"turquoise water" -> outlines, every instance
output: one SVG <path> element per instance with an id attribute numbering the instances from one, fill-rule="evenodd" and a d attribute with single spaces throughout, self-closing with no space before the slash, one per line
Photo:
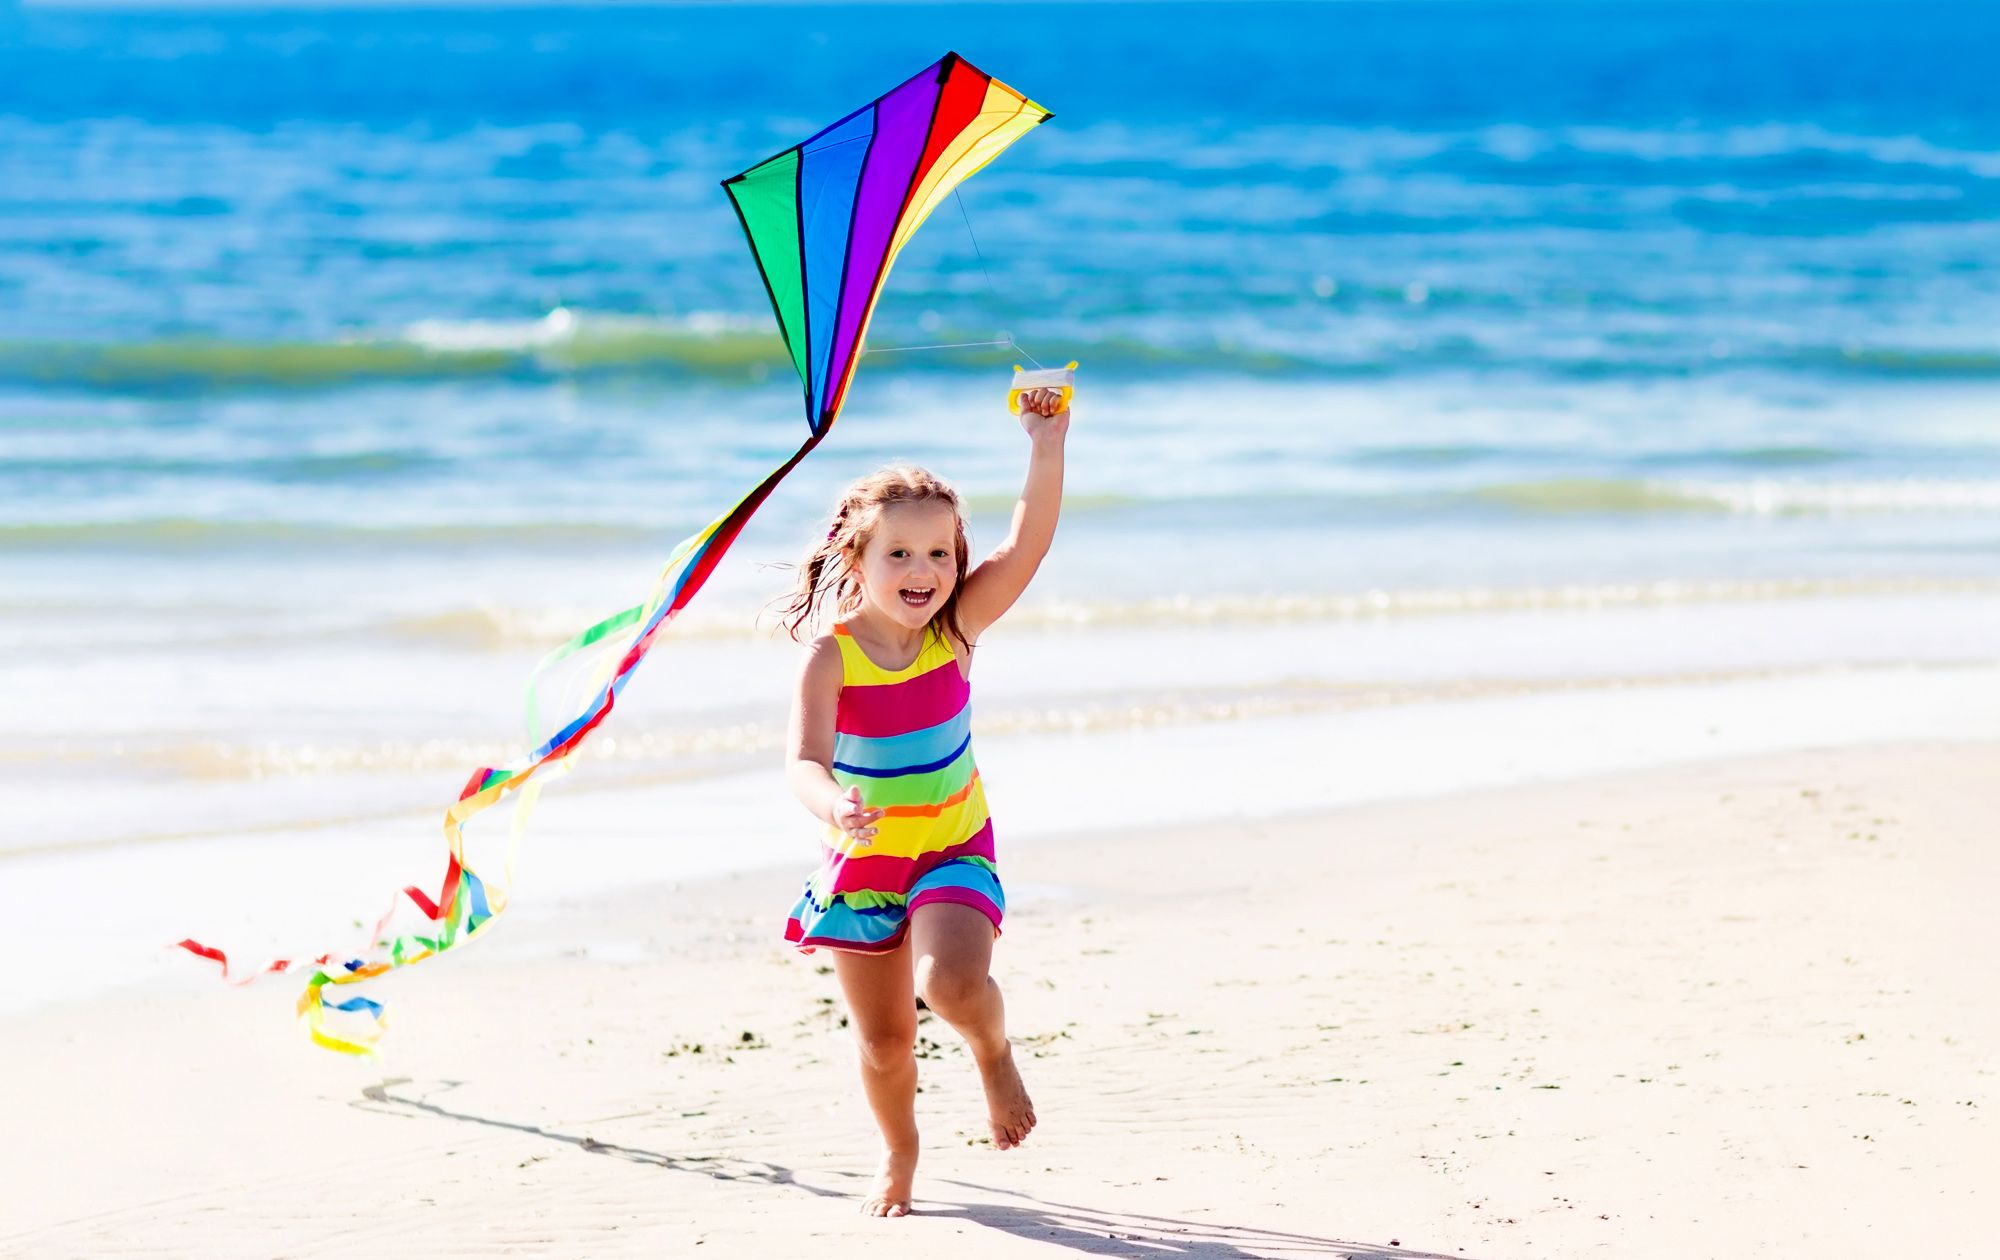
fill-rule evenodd
<path id="1" fill-rule="evenodd" d="M 0 554 L 17 576 L 84 552 L 225 556 L 256 548 L 329 555 L 369 540 L 452 549 L 610 548 L 639 558 L 717 513 L 799 440 L 802 419 L 754 268 L 717 182 L 954 47 L 1059 115 L 973 182 L 904 252 L 872 333 L 876 349 L 1012 337 L 1044 361 L 1082 360 L 1070 585 L 1109 592 L 1329 589 L 1703 577 L 1985 576 L 2000 560 L 2000 105 L 1987 65 L 2000 17 L 1988 6 L 1435 3 L 618 9 L 73 13 L 30 9 L 0 39 Z M 887 458 L 919 458 L 962 483 L 995 526 L 1024 459 L 999 402 L 1014 352 L 977 346 L 871 356 L 836 438 L 768 508 L 766 555 L 786 555 L 840 482 Z"/>

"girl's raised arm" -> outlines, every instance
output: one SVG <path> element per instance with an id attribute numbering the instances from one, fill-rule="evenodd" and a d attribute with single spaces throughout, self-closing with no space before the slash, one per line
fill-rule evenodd
<path id="1" fill-rule="evenodd" d="M 1071 413 L 1061 407 L 1060 394 L 1053 390 L 1035 390 L 1023 395 L 1020 419 L 1031 441 L 1031 458 L 1024 489 L 1015 507 L 1009 537 L 967 576 L 958 604 L 958 619 L 968 641 L 976 642 L 980 634 L 1015 603 L 1034 575 L 1051 544 L 1059 515 L 1062 496 L 1064 444 Z"/>

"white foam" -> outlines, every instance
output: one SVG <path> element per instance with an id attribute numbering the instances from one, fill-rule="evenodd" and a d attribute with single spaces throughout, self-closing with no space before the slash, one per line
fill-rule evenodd
<path id="1" fill-rule="evenodd" d="M 576 315 L 566 308 L 557 307 L 538 319 L 530 321 L 468 320 L 427 319 L 415 322 L 404 329 L 404 339 L 428 350 L 441 353 L 460 353 L 480 351 L 526 351 L 563 343 L 575 335 Z"/>
<path id="2" fill-rule="evenodd" d="M 424 319 L 406 326 L 400 334 L 404 340 L 433 352 L 458 353 L 481 351 L 533 351 L 596 338 L 642 336 L 717 336 L 733 333 L 762 333 L 769 325 L 739 314 L 700 311 L 673 318 L 625 316 L 586 312 L 559 306 L 534 320 L 478 320 Z"/>
<path id="3" fill-rule="evenodd" d="M 1806 513 L 1985 512 L 2000 510 L 2000 480 L 1923 478 L 1914 477 L 1832 481 L 1814 481 L 1761 478 L 1732 481 L 1708 480 L 1656 483 L 1668 495 L 1685 499 L 1710 501 L 1738 514 L 1765 516 Z"/>

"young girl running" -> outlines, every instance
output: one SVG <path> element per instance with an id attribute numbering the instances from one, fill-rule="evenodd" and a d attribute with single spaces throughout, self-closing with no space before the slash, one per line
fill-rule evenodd
<path id="1" fill-rule="evenodd" d="M 809 558 L 782 621 L 797 638 L 830 603 L 839 621 L 808 646 L 790 722 L 788 782 L 809 811 L 827 825 L 821 862 L 791 913 L 785 935 L 803 951 L 830 948 L 858 1044 L 862 1083 L 885 1146 L 880 1173 L 862 1211 L 875 1217 L 908 1215 L 920 1143 L 915 1119 L 917 996 L 964 1038 L 982 1075 L 994 1145 L 1003 1150 L 1019 1145 L 1037 1121 L 1005 1034 L 1002 997 L 988 970 L 1004 911 L 990 818 L 970 745 L 969 676 L 978 639 L 1020 596 L 1049 548 L 1059 515 L 1068 413 L 1056 391 L 1032 391 L 1022 397 L 1021 420 L 1032 443 L 1029 470 L 1008 538 L 969 574 L 966 531 L 955 491 L 922 469 L 892 467 L 862 479 L 845 491 L 826 539 Z"/>

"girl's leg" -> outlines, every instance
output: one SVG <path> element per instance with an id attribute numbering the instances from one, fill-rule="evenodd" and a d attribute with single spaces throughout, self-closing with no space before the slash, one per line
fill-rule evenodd
<path id="1" fill-rule="evenodd" d="M 979 910 L 957 903 L 933 902 L 918 906 L 910 915 L 909 946 L 914 950 L 916 985 L 928 1006 L 962 1035 L 976 1059 L 984 1083 L 994 1144 L 1003 1151 L 1019 1144 L 1036 1124 L 1032 1103 L 1019 1074 L 1004 1029 L 1004 1007 L 1000 990 L 989 974 L 994 937 L 993 923 Z"/>
<path id="2" fill-rule="evenodd" d="M 919 1153 L 919 1141 L 914 1112 L 917 1079 L 914 1046 L 917 1025 L 908 939 L 894 952 L 872 955 L 833 950 L 834 964 L 858 1045 L 861 1073 L 866 1097 L 883 1139 L 884 1151 L 879 1176 L 862 1210 L 872 1216 L 903 1216 L 910 1212 L 912 1186 Z"/>

